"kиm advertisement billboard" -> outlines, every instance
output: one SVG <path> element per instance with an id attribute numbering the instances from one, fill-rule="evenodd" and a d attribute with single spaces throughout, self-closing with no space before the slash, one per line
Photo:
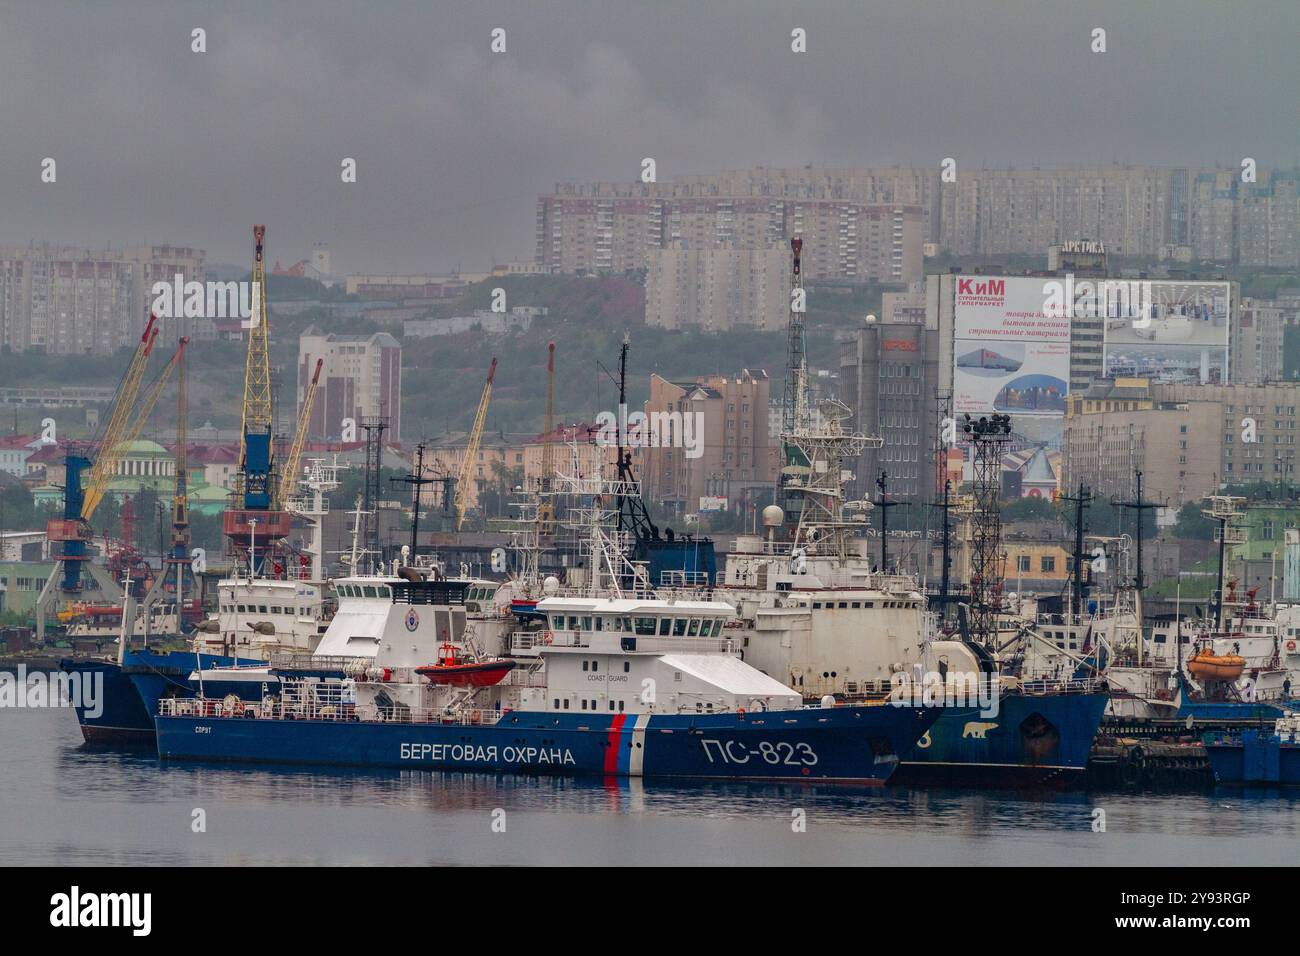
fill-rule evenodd
<path id="1" fill-rule="evenodd" d="M 1070 319 L 1066 317 L 1046 314 L 1043 278 L 963 276 L 956 279 L 954 306 L 954 410 L 957 415 L 1002 412 L 1019 416 L 1061 417 L 1064 413 L 1070 366 Z"/>

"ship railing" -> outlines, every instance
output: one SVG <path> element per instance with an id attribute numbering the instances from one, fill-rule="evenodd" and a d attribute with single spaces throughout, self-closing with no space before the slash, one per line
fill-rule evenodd
<path id="1" fill-rule="evenodd" d="M 1048 678 L 1038 678 L 1019 682 L 1020 691 L 1028 695 L 1065 694 L 1089 694 L 1098 692 L 1106 688 L 1105 680 L 1095 678 L 1063 680 Z"/>
<path id="2" fill-rule="evenodd" d="M 270 695 L 259 702 L 216 698 L 170 698 L 159 701 L 159 715 L 166 717 L 225 717 L 273 720 L 305 720 L 335 722 L 369 722 L 485 726 L 497 723 L 506 711 L 493 708 L 410 708 L 399 705 L 378 707 L 361 706 L 339 694 L 317 693 L 293 695 L 287 693 L 278 697 Z"/>
<path id="3" fill-rule="evenodd" d="M 727 638 L 705 638 L 697 636 L 679 636 L 639 635 L 633 632 L 621 631 L 562 631 L 515 631 L 510 635 L 510 648 L 512 653 L 525 653 L 557 647 L 570 648 L 586 648 L 591 646 L 591 637 L 595 635 L 618 639 L 619 648 L 624 651 L 658 653 L 675 652 L 734 653 L 735 642 Z"/>

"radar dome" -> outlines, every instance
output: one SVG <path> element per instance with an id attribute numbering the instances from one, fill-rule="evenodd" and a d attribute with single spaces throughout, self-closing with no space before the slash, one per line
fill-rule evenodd
<path id="1" fill-rule="evenodd" d="M 875 324 L 877 321 L 877 317 L 873 314 L 868 314 L 865 318 L 865 324 Z"/>
<path id="2" fill-rule="evenodd" d="M 765 527 L 779 527 L 784 521 L 784 510 L 779 506 L 774 504 L 766 506 L 763 510 L 762 515 L 763 523 Z"/>
<path id="3" fill-rule="evenodd" d="M 560 583 L 558 579 L 554 576 L 547 576 L 543 582 L 543 591 L 548 595 L 553 595 L 558 592 Z"/>
<path id="4" fill-rule="evenodd" d="M 833 695 L 823 695 L 820 701 L 821 707 L 833 707 L 836 705 L 836 701 Z"/>

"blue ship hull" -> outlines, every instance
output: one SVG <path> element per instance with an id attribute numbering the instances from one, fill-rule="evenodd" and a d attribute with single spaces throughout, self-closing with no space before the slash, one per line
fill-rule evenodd
<path id="1" fill-rule="evenodd" d="M 911 757 L 905 759 L 894 782 L 909 785 L 932 784 L 1013 786 L 1069 786 L 1081 781 L 1109 697 L 1104 693 L 1042 695 L 1002 694 L 997 715 L 985 718 L 977 708 L 947 708 L 922 739 Z"/>
<path id="2" fill-rule="evenodd" d="M 130 679 L 115 661 L 79 661 L 66 659 L 60 661 L 60 669 L 66 673 L 78 675 L 81 680 L 102 681 L 99 697 L 98 715 L 90 714 L 78 703 L 74 708 L 86 743 L 95 746 L 113 747 L 117 746 L 144 747 L 153 745 L 155 740 L 152 718 L 146 709 Z"/>
<path id="3" fill-rule="evenodd" d="M 77 717 L 86 743 L 101 746 L 153 747 L 155 743 L 154 719 L 158 709 L 158 701 L 164 697 L 194 697 L 198 685 L 189 678 L 201 661 L 204 668 L 234 665 L 235 658 L 206 654 L 198 655 L 186 651 L 156 652 L 145 648 L 126 651 L 123 663 L 106 660 L 81 661 L 66 659 L 60 662 L 60 669 L 68 673 L 82 674 L 84 679 L 99 674 L 103 679 L 102 712 L 96 718 L 77 708 Z M 258 663 L 241 659 L 240 663 Z M 255 687 L 260 695 L 260 684 Z"/>
<path id="4" fill-rule="evenodd" d="M 1272 722 L 1286 714 L 1285 708 L 1277 704 L 1265 702 L 1197 702 L 1184 700 L 1177 713 L 1178 719 L 1185 719 L 1190 716 L 1197 720 L 1227 720 Z"/>
<path id="5" fill-rule="evenodd" d="M 1238 737 L 1221 734 L 1208 734 L 1205 740 L 1206 751 L 1217 783 L 1248 784 L 1281 784 L 1300 785 L 1300 743 L 1289 741 L 1283 742 L 1277 735 L 1244 730 Z"/>
<path id="6" fill-rule="evenodd" d="M 935 719 L 937 709 L 882 706 L 856 706 L 748 714 L 654 715 L 578 715 L 550 712 L 510 712 L 494 725 L 407 723 L 182 716 L 156 717 L 159 756 L 168 759 L 544 774 L 818 780 L 882 785 Z"/>

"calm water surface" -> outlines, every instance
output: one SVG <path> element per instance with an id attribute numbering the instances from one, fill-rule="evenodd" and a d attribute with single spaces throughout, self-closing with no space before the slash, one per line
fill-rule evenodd
<path id="1" fill-rule="evenodd" d="M 618 782 L 421 772 L 360 772 L 227 767 L 161 762 L 152 756 L 85 751 L 72 710 L 0 710 L 0 864 L 177 865 L 222 864 L 653 864 L 1174 865 L 1295 864 L 1300 862 L 1300 791 L 1225 789 L 1195 794 L 1070 793 L 1050 794 L 958 790 L 858 789 L 820 785 Z M 191 831 L 194 808 L 206 810 L 207 833 Z M 1106 832 L 1093 832 L 1093 809 L 1105 811 Z M 494 811 L 504 810 L 506 833 L 493 832 Z M 803 811 L 807 831 L 792 832 L 793 813 Z"/>

